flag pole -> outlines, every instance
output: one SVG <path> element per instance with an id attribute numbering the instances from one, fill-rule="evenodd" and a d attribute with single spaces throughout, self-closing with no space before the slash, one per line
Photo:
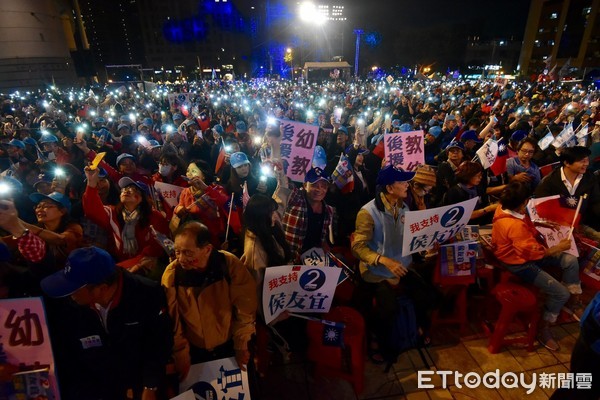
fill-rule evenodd
<path id="1" fill-rule="evenodd" d="M 228 240 L 228 235 L 230 227 L 230 223 L 231 215 L 233 207 L 233 204 L 235 193 L 232 193 L 231 199 L 228 216 L 227 221 L 226 233 L 224 242 L 227 242 Z"/>
<path id="2" fill-rule="evenodd" d="M 580 197 L 575 214 L 570 228 L 569 231 L 567 239 L 571 239 L 574 228 L 576 221 L 577 218 L 580 212 L 580 210 L 583 200 L 587 199 L 587 194 L 585 194 L 581 196 Z"/>

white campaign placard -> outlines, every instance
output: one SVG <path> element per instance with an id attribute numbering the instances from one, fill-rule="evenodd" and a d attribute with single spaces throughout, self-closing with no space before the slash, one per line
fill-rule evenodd
<path id="1" fill-rule="evenodd" d="M 196 400 L 196 398 L 194 392 L 191 390 L 190 390 L 170 399 L 171 400 Z"/>
<path id="2" fill-rule="evenodd" d="M 309 266 L 283 266 L 266 268 L 263 286 L 263 309 L 266 323 L 268 324 L 284 311 L 299 313 L 326 313 L 330 309 L 341 272 L 340 268 Z"/>
<path id="3" fill-rule="evenodd" d="M 181 193 L 184 188 L 179 186 L 174 185 L 162 182 L 155 182 L 154 185 L 155 189 L 161 194 L 162 198 L 166 201 L 168 205 L 174 208 L 178 205 L 179 197 Z"/>
<path id="4" fill-rule="evenodd" d="M 250 393 L 247 372 L 240 369 L 234 357 L 192 365 L 186 379 L 180 383 L 179 389 L 180 393 L 185 394 L 186 392 L 193 391 L 192 399 L 212 399 L 216 400 L 223 399 L 239 399 L 250 400 Z M 182 399 L 188 399 L 184 396 Z"/>
<path id="5" fill-rule="evenodd" d="M 443 243 L 454 236 L 466 226 L 477 203 L 477 197 L 463 202 L 447 206 L 431 209 L 419 211 L 410 211 L 405 213 L 404 229 L 403 234 L 402 253 L 404 256 L 418 252 L 427 250 L 433 247 L 435 243 Z"/>

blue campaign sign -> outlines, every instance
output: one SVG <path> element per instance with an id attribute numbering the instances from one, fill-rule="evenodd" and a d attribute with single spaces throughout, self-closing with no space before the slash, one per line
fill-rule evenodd
<path id="1" fill-rule="evenodd" d="M 300 287 L 307 291 L 315 291 L 321 288 L 324 284 L 326 280 L 325 274 L 322 270 L 318 269 L 311 269 L 301 274 L 299 281 Z"/>
<path id="2" fill-rule="evenodd" d="M 460 222 L 465 212 L 464 208 L 461 206 L 458 206 L 451 208 L 444 213 L 441 218 L 440 222 L 442 226 L 448 228 L 453 226 Z"/>

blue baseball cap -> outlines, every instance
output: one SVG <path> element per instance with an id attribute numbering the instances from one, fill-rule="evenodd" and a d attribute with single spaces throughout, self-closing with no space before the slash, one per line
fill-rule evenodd
<path id="1" fill-rule="evenodd" d="M 429 129 L 428 133 L 432 135 L 436 138 L 440 135 L 442 131 L 441 127 L 437 126 L 434 126 Z"/>
<path id="2" fill-rule="evenodd" d="M 510 140 L 512 141 L 519 142 L 524 139 L 528 135 L 526 131 L 524 130 L 517 130 L 511 135 Z"/>
<path id="3" fill-rule="evenodd" d="M 105 281 L 117 271 L 115 263 L 110 254 L 106 251 L 94 246 L 74 249 L 69 255 L 64 269 L 53 274 L 45 278 L 40 282 L 42 290 L 50 297 L 58 298 L 69 296 L 79 289 L 87 285 L 99 284 Z"/>
<path id="4" fill-rule="evenodd" d="M 223 127 L 219 124 L 217 124 L 212 128 L 213 132 L 218 134 L 219 135 L 223 135 L 224 131 Z"/>
<path id="5" fill-rule="evenodd" d="M 128 177 L 124 177 L 119 180 L 118 184 L 121 189 L 125 188 L 132 185 L 136 186 L 141 191 L 146 194 L 148 195 L 150 193 L 148 185 L 140 181 L 135 181 L 132 179 Z"/>
<path id="6" fill-rule="evenodd" d="M 230 163 L 233 168 L 237 168 L 241 166 L 246 164 L 250 164 L 246 154 L 242 152 L 236 152 L 230 155 Z"/>
<path id="7" fill-rule="evenodd" d="M 24 149 L 25 147 L 25 145 L 23 141 L 15 139 L 13 139 L 7 144 L 16 147 L 20 149 Z"/>
<path id="8" fill-rule="evenodd" d="M 404 182 L 412 180 L 415 176 L 415 172 L 411 172 L 405 171 L 401 168 L 392 166 L 393 165 L 388 165 L 379 171 L 378 176 L 376 181 L 377 185 L 390 185 L 396 182 Z"/>
<path id="9" fill-rule="evenodd" d="M 338 129 L 338 133 L 341 133 L 339 132 L 346 134 L 344 135 L 348 135 L 348 131 L 346 127 L 344 126 L 340 126 Z"/>
<path id="10" fill-rule="evenodd" d="M 237 121 L 236 124 L 236 132 L 241 133 L 246 133 L 247 131 L 246 123 L 243 121 Z"/>
<path id="11" fill-rule="evenodd" d="M 153 139 L 154 140 L 149 140 L 150 148 L 157 148 L 162 146 L 158 141 Z"/>
<path id="12" fill-rule="evenodd" d="M 305 182 L 313 184 L 319 181 L 320 180 L 324 180 L 328 182 L 330 182 L 330 177 L 328 173 L 324 170 L 320 168 L 316 167 L 317 168 L 312 168 L 306 173 L 304 181 Z"/>
<path id="13" fill-rule="evenodd" d="M 31 137 L 28 137 L 23 140 L 24 145 L 25 144 L 31 145 L 36 147 L 37 143 L 35 139 Z"/>
<path id="14" fill-rule="evenodd" d="M 50 200 L 60 206 L 66 208 L 69 213 L 71 210 L 71 202 L 69 198 L 65 195 L 59 192 L 53 192 L 48 195 L 46 195 L 39 193 L 33 193 L 29 195 L 29 199 L 35 204 L 39 204 L 42 200 Z"/>
<path id="15" fill-rule="evenodd" d="M 478 143 L 482 142 L 482 140 L 480 140 L 476 131 L 474 130 L 467 130 L 469 131 L 465 131 L 460 137 L 460 140 L 463 141 L 469 140 L 473 140 Z"/>
<path id="16" fill-rule="evenodd" d="M 448 145 L 445 149 L 447 151 L 452 148 L 458 148 L 464 151 L 464 144 L 461 142 L 457 141 L 453 139 Z"/>
<path id="17" fill-rule="evenodd" d="M 399 130 L 402 132 L 408 132 L 412 131 L 412 127 L 409 123 L 405 123 L 401 125 L 400 124 Z"/>
<path id="18" fill-rule="evenodd" d="M 126 159 L 127 158 L 133 159 L 135 162 L 135 157 L 132 155 L 127 153 L 123 153 L 117 157 L 116 163 L 117 167 L 118 167 L 122 160 Z"/>
<path id="19" fill-rule="evenodd" d="M 178 113 L 174 114 L 173 113 L 172 119 L 173 121 L 178 120 L 184 120 L 184 118 L 182 114 Z"/>
<path id="20" fill-rule="evenodd" d="M 45 134 L 40 138 L 39 143 L 43 144 L 44 143 L 58 143 L 58 141 L 57 137 L 51 134 Z"/>
<path id="21" fill-rule="evenodd" d="M 52 183 L 53 179 L 51 175 L 42 173 L 40 174 L 39 174 L 36 181 L 33 185 L 34 189 L 36 188 L 38 184 L 43 183 Z"/>

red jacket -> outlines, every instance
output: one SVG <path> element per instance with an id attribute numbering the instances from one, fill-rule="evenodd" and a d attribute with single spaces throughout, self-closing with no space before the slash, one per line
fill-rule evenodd
<path id="1" fill-rule="evenodd" d="M 156 231 L 170 237 L 170 232 L 166 218 L 161 215 L 158 211 L 153 210 L 150 218 L 150 225 L 143 228 L 137 224 L 135 228 L 135 235 L 138 247 L 138 253 L 132 256 L 124 254 L 123 249 L 121 235 L 123 228 L 122 224 L 117 217 L 115 206 L 103 204 L 96 188 L 87 186 L 82 199 L 84 213 L 86 217 L 109 233 L 108 250 L 118 261 L 123 261 L 140 255 L 144 257 L 148 256 L 153 257 L 158 257 L 164 254 L 164 251 L 155 238 L 149 226 L 154 226 Z"/>

